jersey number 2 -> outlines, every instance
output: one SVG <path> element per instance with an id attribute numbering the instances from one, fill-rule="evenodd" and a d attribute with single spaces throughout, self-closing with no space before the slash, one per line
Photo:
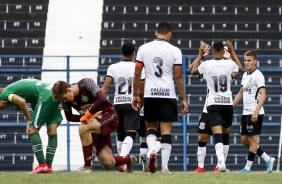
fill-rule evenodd
<path id="1" fill-rule="evenodd" d="M 118 94 L 126 94 L 126 92 L 128 92 L 127 94 L 131 94 L 132 92 L 132 77 L 127 78 L 127 79 L 123 77 L 120 77 L 118 80 L 118 85 L 119 83 L 118 88 Z M 128 89 L 125 91 L 122 90 L 123 88 L 126 84 L 127 81 L 128 85 Z"/>

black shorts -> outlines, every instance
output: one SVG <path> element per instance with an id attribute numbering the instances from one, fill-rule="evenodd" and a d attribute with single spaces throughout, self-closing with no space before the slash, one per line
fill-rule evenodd
<path id="1" fill-rule="evenodd" d="M 213 135 L 212 131 L 209 124 L 208 118 L 208 114 L 206 113 L 202 113 L 201 118 L 200 118 L 197 130 L 198 133 Z"/>
<path id="2" fill-rule="evenodd" d="M 259 115 L 258 118 L 257 122 L 253 123 L 252 124 L 251 119 L 252 115 L 242 115 L 241 119 L 241 123 L 240 128 L 241 135 L 245 135 L 249 136 L 256 135 L 260 135 L 261 132 L 263 119 L 264 115 Z"/>
<path id="3" fill-rule="evenodd" d="M 176 99 L 166 98 L 144 98 L 144 112 L 145 120 L 149 122 L 169 122 L 178 121 L 177 103 Z"/>
<path id="4" fill-rule="evenodd" d="M 208 114 L 208 118 L 209 122 L 211 128 L 215 126 L 221 125 L 222 126 L 225 128 L 228 128 L 232 126 L 233 110 L 233 105 L 211 105 L 207 107 Z"/>
<path id="5" fill-rule="evenodd" d="M 140 129 L 138 131 L 138 135 L 141 137 L 146 137 L 146 132 L 147 130 L 144 116 L 140 116 Z M 161 136 L 160 127 L 160 123 L 157 130 L 157 138 L 160 138 Z"/>
<path id="6" fill-rule="evenodd" d="M 140 129 L 140 124 L 139 111 L 135 111 L 132 107 L 131 104 L 116 104 L 114 106 L 118 115 L 119 121 L 119 126 L 117 129 L 117 133 L 123 133 L 128 130 L 136 130 Z"/>

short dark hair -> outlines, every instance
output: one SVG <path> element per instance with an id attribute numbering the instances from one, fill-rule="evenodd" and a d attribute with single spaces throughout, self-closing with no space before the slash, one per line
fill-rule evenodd
<path id="1" fill-rule="evenodd" d="M 224 49 L 224 46 L 222 42 L 215 42 L 212 47 L 212 49 L 218 52 Z"/>
<path id="2" fill-rule="evenodd" d="M 246 54 L 243 55 L 248 56 L 253 56 L 256 61 L 257 59 L 257 53 L 255 51 L 251 50 L 248 51 L 244 53 Z"/>
<path id="3" fill-rule="evenodd" d="M 166 22 L 160 22 L 157 28 L 157 32 L 160 34 L 166 34 L 170 32 L 172 32 L 172 28 L 170 24 Z"/>
<path id="4" fill-rule="evenodd" d="M 130 56 L 135 50 L 135 45 L 134 47 L 133 43 L 124 43 L 122 46 L 121 50 L 123 55 L 128 56 Z"/>

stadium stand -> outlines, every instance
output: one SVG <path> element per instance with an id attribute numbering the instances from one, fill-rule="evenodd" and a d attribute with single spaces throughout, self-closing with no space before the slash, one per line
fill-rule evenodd
<path id="1" fill-rule="evenodd" d="M 34 78 L 41 79 L 41 71 L 25 72 L 21 73 L 11 72 L 8 71 L 14 70 L 17 71 L 21 69 L 42 69 L 42 59 L 31 56 L 29 57 L 24 55 L 43 55 L 45 31 L 49 0 L 43 0 L 39 2 L 35 0 L 28 0 L 24 1 L 18 0 L 2 0 L 0 3 L 0 42 L 1 40 L 0 51 L 1 55 L 7 55 L 0 58 L 1 75 L 0 82 L 0 86 L 4 87 L 11 83 L 24 78 Z M 13 171 L 32 170 L 33 158 L 33 154 L 30 141 L 26 133 L 26 126 L 16 126 L 9 125 L 1 127 L 0 134 L 0 151 L 0 171 Z M 25 122 L 23 114 L 10 109 L 4 109 L 1 113 L 0 123 L 21 123 Z M 22 55 L 16 57 L 10 55 Z"/>
<path id="2" fill-rule="evenodd" d="M 225 1 L 220 0 L 211 2 L 207 0 L 200 1 L 192 0 L 184 2 L 179 0 L 172 1 L 166 0 L 161 1 L 157 0 L 143 1 L 139 3 L 132 4 L 131 0 L 120 0 L 118 3 L 113 0 L 104 0 L 102 29 L 101 33 L 100 52 L 101 55 L 113 54 L 120 54 L 120 47 L 126 41 L 130 41 L 135 44 L 137 49 L 141 45 L 154 39 L 154 32 L 158 22 L 165 21 L 171 23 L 173 30 L 173 35 L 170 43 L 180 48 L 183 54 L 189 55 L 197 53 L 200 43 L 205 42 L 211 44 L 217 41 L 231 40 L 238 55 L 242 55 L 246 50 L 256 50 L 260 55 L 281 54 L 282 49 L 281 30 L 281 21 L 282 23 L 281 11 L 282 5 L 277 5 L 276 1 L 268 1 L 267 6 L 261 1 L 256 1 L 256 5 L 246 1 L 228 1 L 228 6 Z M 186 81 L 187 87 L 187 97 L 190 105 L 189 110 L 187 132 L 187 170 L 193 170 L 197 165 L 197 139 L 196 124 L 201 116 L 206 94 L 206 90 L 205 81 L 199 79 L 198 77 L 187 75 Z M 262 71 L 265 75 L 267 88 L 268 99 L 265 103 L 266 114 L 265 119 L 266 123 L 279 123 L 281 120 L 280 111 L 281 113 L 280 93 L 276 85 L 281 85 L 281 77 L 279 77 L 279 71 L 275 72 L 271 71 L 275 64 L 280 63 L 271 59 L 267 61 L 258 61 L 258 66 L 270 68 L 270 70 Z M 231 135 L 232 144 L 229 151 L 227 167 L 232 170 L 238 170 L 244 167 L 247 154 L 247 150 L 242 148 L 238 123 L 240 119 L 242 111 L 242 104 L 239 104 L 234 110 L 234 122 L 236 122 Z M 278 144 L 279 136 L 279 127 L 275 126 L 268 126 L 260 138 L 260 145 L 271 155 L 276 155 L 278 150 L 272 147 Z M 173 128 L 173 150 L 170 161 L 172 170 L 177 169 L 176 165 L 182 163 L 183 159 L 181 153 L 182 147 L 181 143 L 183 138 L 181 125 Z M 211 144 L 207 146 L 208 153 L 205 166 L 207 170 L 212 170 L 216 163 L 216 156 L 214 152 L 213 140 L 210 138 Z M 104 58 L 99 64 L 99 68 L 104 69 L 115 61 Z M 264 170 L 264 162 L 257 158 L 255 162 L 254 170 Z M 241 75 L 232 87 L 234 97 L 240 88 Z M 195 59 L 193 58 L 186 58 L 187 62 L 186 67 Z M 104 72 L 99 72 L 99 76 L 106 76 Z M 99 84 L 103 84 L 102 78 L 100 77 Z M 182 121 L 182 116 L 179 116 L 179 121 Z M 112 99 L 110 93 L 107 98 Z M 242 56 L 239 60 L 243 61 Z"/>

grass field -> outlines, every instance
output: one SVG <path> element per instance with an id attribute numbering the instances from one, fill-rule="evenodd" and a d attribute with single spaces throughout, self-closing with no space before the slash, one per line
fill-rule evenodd
<path id="1" fill-rule="evenodd" d="M 75 172 L 55 172 L 52 174 L 47 174 L 29 175 L 24 172 L 0 172 L 0 184 L 59 184 L 89 184 L 93 183 L 98 184 L 140 184 L 215 184 L 219 183 L 226 184 L 240 184 L 244 183 L 249 184 L 282 184 L 282 172 L 273 172 L 269 174 L 262 172 L 252 172 L 247 174 L 235 172 L 219 173 L 207 172 L 198 174 L 194 174 L 190 172 L 174 172 L 170 175 L 166 175 L 158 173 L 152 174 L 151 173 L 135 172 L 131 174 L 127 173 L 122 173 L 110 171 L 109 172 L 105 171 L 106 172 L 95 172 L 88 174 L 83 174 Z"/>

